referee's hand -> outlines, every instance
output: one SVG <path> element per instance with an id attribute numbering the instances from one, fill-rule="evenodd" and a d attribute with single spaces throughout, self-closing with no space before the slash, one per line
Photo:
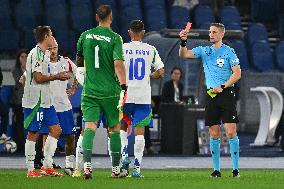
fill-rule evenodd
<path id="1" fill-rule="evenodd" d="M 222 86 L 218 86 L 212 89 L 212 93 L 216 93 L 217 94 L 222 92 L 224 90 L 220 87 Z"/>
<path id="2" fill-rule="evenodd" d="M 187 32 L 185 30 L 181 30 L 181 32 L 179 34 L 181 40 L 187 40 Z"/>

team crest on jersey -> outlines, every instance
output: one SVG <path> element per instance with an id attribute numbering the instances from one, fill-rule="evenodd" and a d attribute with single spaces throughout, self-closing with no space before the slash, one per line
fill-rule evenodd
<path id="1" fill-rule="evenodd" d="M 224 65 L 224 59 L 217 59 L 217 63 L 218 67 L 223 67 Z"/>

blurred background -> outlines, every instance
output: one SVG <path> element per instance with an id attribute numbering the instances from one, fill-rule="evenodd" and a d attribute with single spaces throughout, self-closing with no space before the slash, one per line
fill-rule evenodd
<path id="1" fill-rule="evenodd" d="M 37 25 L 50 25 L 59 45 L 59 53 L 74 60 L 76 53 L 76 43 L 79 36 L 82 32 L 97 25 L 95 18 L 95 9 L 102 4 L 109 4 L 113 11 L 113 18 L 112 29 L 121 35 L 126 43 L 130 40 L 127 33 L 130 21 L 134 19 L 141 19 L 145 24 L 146 34 L 143 40 L 156 47 L 165 65 L 165 78 L 158 80 L 152 81 L 152 100 L 154 129 L 150 129 L 150 140 L 145 153 L 154 154 L 209 155 L 209 140 L 208 131 L 204 124 L 204 96 L 205 92 L 203 68 L 198 60 L 183 59 L 178 56 L 179 42 L 178 33 L 189 22 L 193 23 L 188 42 L 187 47 L 191 48 L 201 45 L 208 45 L 208 30 L 212 22 L 220 22 L 224 24 L 226 29 L 225 43 L 231 46 L 235 51 L 240 61 L 242 72 L 242 79 L 236 86 L 238 100 L 237 105 L 240 121 L 238 125 L 241 147 L 241 156 L 283 156 L 284 142 L 284 121 L 282 117 L 284 85 L 283 79 L 284 63 L 284 1 L 280 0 L 0 0 L 0 65 L 3 77 L 0 94 L 1 101 L 0 128 L 0 155 L 23 155 L 24 147 L 23 120 L 21 106 L 22 87 L 18 83 L 18 76 L 24 68 L 25 61 L 21 59 L 21 55 L 26 55 L 36 44 L 32 31 Z M 171 79 L 171 70 L 176 66 L 180 68 L 182 77 L 179 79 L 184 86 L 181 102 L 160 102 L 164 83 Z M 79 135 L 81 126 L 80 96 L 82 88 L 80 86 L 75 95 L 71 97 L 74 114 L 74 120 Z M 223 136 L 222 143 L 222 154 L 228 154 L 228 142 Z M 95 137 L 106 144 L 106 133 L 103 131 Z M 107 154 L 106 145 L 100 145 L 103 149 L 96 149 L 95 154 Z M 59 146 L 58 153 L 61 153 L 64 148 L 64 140 L 62 139 Z M 134 136 L 129 136 L 130 144 L 134 142 Z M 17 147 L 12 143 L 14 141 Z"/>

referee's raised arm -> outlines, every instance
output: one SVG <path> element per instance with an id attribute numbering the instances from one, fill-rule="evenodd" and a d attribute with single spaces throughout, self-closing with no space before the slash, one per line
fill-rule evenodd
<path id="1" fill-rule="evenodd" d="M 186 46 L 187 40 L 187 32 L 184 30 L 182 30 L 179 35 L 180 37 L 180 41 L 179 56 L 185 58 L 195 58 L 192 50 L 188 50 Z"/>

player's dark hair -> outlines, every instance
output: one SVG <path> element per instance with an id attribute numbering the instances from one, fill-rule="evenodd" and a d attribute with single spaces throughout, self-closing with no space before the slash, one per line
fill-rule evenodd
<path id="1" fill-rule="evenodd" d="M 51 31 L 50 26 L 38 26 L 34 29 L 33 30 L 33 31 L 36 41 L 39 43 L 43 41 L 45 37 L 45 35 L 48 35 Z"/>
<path id="2" fill-rule="evenodd" d="M 137 34 L 138 33 L 144 30 L 144 25 L 142 21 L 140 20 L 133 20 L 132 22 L 131 20 L 130 26 L 130 30 L 135 33 Z"/>
<path id="3" fill-rule="evenodd" d="M 225 28 L 224 24 L 220 23 L 212 23 L 211 26 L 215 26 L 216 27 L 224 33 L 225 33 Z"/>
<path id="4" fill-rule="evenodd" d="M 108 5 L 101 5 L 97 8 L 96 13 L 98 15 L 99 19 L 103 21 L 111 14 L 112 10 L 110 6 Z"/>

